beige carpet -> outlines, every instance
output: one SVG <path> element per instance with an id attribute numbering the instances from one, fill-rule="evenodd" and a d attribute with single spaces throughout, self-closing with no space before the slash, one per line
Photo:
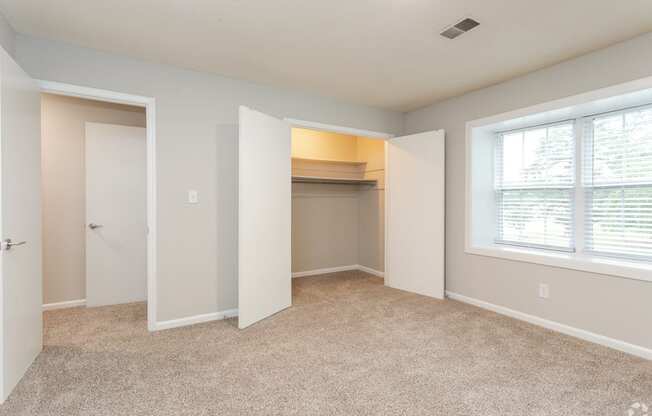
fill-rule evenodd
<path id="1" fill-rule="evenodd" d="M 46 312 L 45 317 L 45 349 L 1 410 L 0 415 L 352 415 L 523 415 L 625 415 L 633 402 L 652 402 L 652 363 L 453 301 L 439 301 L 384 287 L 380 279 L 358 272 L 345 272 L 322 277 L 294 279 L 294 307 L 241 332 L 233 319 L 149 334 L 146 329 L 145 304 Z"/>

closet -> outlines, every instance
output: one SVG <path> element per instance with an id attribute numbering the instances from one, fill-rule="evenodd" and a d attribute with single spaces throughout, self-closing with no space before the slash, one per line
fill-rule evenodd
<path id="1" fill-rule="evenodd" d="M 355 267 L 384 276 L 386 286 L 440 299 L 444 297 L 444 252 L 445 142 L 443 129 L 393 138 L 390 134 L 291 119 L 282 119 L 242 106 L 239 110 L 238 143 L 238 260 L 237 267 L 239 328 L 245 328 L 292 306 L 292 276 L 315 274 Z"/>
<path id="2" fill-rule="evenodd" d="M 294 277 L 315 275 L 345 270 L 360 269 L 382 277 L 384 270 L 385 140 L 300 128 L 291 128 L 292 202 L 292 273 Z"/>

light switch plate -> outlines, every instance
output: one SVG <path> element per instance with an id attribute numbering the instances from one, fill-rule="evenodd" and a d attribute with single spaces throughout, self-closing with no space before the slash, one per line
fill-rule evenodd
<path id="1" fill-rule="evenodd" d="M 548 284 L 541 283 L 539 286 L 539 297 L 543 299 L 548 299 L 550 295 L 549 286 Z"/>
<path id="2" fill-rule="evenodd" d="M 188 200 L 187 198 L 188 203 L 193 204 L 197 204 L 198 202 L 198 191 L 196 190 L 188 190 Z"/>

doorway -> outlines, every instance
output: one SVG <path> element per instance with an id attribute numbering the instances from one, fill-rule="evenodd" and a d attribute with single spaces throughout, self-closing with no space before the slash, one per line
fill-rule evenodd
<path id="1" fill-rule="evenodd" d="M 351 270 L 361 270 L 379 277 L 384 277 L 385 211 L 385 143 L 383 139 L 297 127 L 293 127 L 291 148 L 292 164 L 292 274 L 294 278 Z"/>
<path id="2" fill-rule="evenodd" d="M 92 307 L 142 301 L 146 301 L 146 124 L 144 108 L 50 94 L 41 94 L 42 158 L 43 282 L 43 309 L 57 309 L 75 306 Z"/>
<path id="3" fill-rule="evenodd" d="M 76 279 L 70 279 L 61 286 L 61 279 L 57 280 L 57 268 L 51 275 L 48 261 L 57 250 L 50 240 L 48 249 L 48 229 L 44 228 L 44 310 L 78 306 L 97 306 L 146 301 L 148 330 L 157 330 L 156 312 L 156 203 L 154 99 L 150 98 L 53 82 L 39 81 L 45 110 L 46 101 L 68 103 L 67 112 L 56 117 L 61 123 L 68 116 L 76 114 L 74 123 L 77 140 L 76 161 L 83 160 L 82 168 L 77 170 L 77 212 L 83 203 L 83 215 L 65 214 L 70 230 L 75 230 L 78 250 L 74 262 Z M 48 183 L 44 178 L 44 227 L 48 222 L 47 189 Z M 47 152 L 51 150 L 56 154 L 57 149 L 48 147 L 44 140 L 43 163 L 49 159 Z M 44 113 L 42 136 L 47 136 L 48 122 Z M 79 178 L 83 178 L 83 190 L 79 191 Z M 48 123 L 57 130 L 66 126 Z M 72 142 L 74 134 L 67 134 L 67 140 Z"/>

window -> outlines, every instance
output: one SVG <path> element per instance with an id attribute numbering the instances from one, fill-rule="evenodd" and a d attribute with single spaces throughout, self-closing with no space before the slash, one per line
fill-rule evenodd
<path id="1" fill-rule="evenodd" d="M 577 119 L 571 121 L 499 133 L 495 134 L 494 161 L 495 243 L 551 250 L 574 252 L 578 245 L 587 254 L 638 260 L 652 260 L 652 106 L 648 106 Z M 580 170 L 576 170 L 576 146 L 580 147 L 583 161 Z M 581 126 L 580 137 L 575 137 L 576 125 Z M 579 188 L 583 203 L 576 203 Z M 584 219 L 580 225 L 575 222 L 577 218 Z"/>
<path id="2" fill-rule="evenodd" d="M 498 134 L 496 139 L 494 172 L 496 211 L 496 243 L 570 251 L 574 251 L 573 228 L 573 210 L 575 175 L 575 144 L 573 123 L 563 123 Z"/>
<path id="3" fill-rule="evenodd" d="M 584 161 L 583 184 L 585 188 L 585 251 L 602 255 L 636 259 L 652 259 L 652 107 L 647 107 L 599 116 L 587 119 L 584 126 Z"/>
<path id="4" fill-rule="evenodd" d="M 467 122 L 466 127 L 466 172 L 465 253 L 579 270 L 652 282 L 652 77 Z"/>

